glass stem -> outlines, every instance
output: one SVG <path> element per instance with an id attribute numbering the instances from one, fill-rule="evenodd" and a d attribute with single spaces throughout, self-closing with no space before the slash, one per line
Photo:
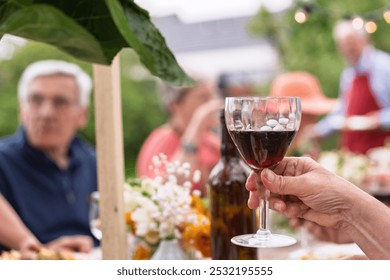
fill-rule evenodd
<path id="1" fill-rule="evenodd" d="M 259 197 L 259 228 L 257 232 L 256 233 L 257 237 L 263 239 L 267 239 L 270 237 L 271 233 L 269 229 L 269 203 L 268 199 L 270 194 L 269 190 L 265 188 L 261 180 L 261 170 L 257 171 L 256 172 L 256 186 Z"/>

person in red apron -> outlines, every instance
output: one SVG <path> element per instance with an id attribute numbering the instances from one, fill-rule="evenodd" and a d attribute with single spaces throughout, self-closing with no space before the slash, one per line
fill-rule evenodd
<path id="1" fill-rule="evenodd" d="M 368 115 L 372 114 L 373 115 L 381 109 L 370 86 L 368 74 L 357 74 L 354 79 L 350 90 L 348 93 L 347 100 L 346 117 Z M 341 140 L 341 147 L 355 153 L 361 154 L 365 154 L 369 149 L 386 145 L 385 142 L 390 136 L 390 131 L 386 131 L 378 127 L 373 127 L 373 123 L 372 129 L 360 130 L 348 130 L 344 131 Z"/>
<path id="2" fill-rule="evenodd" d="M 343 70 L 340 81 L 340 108 L 318 123 L 315 127 L 315 133 L 311 133 L 313 137 L 324 137 L 338 130 L 342 130 L 340 141 L 340 148 L 345 149 L 358 154 L 365 154 L 372 148 L 384 146 L 390 139 L 390 55 L 371 46 L 370 40 L 368 34 L 363 29 L 356 29 L 350 20 L 343 20 L 338 23 L 334 30 L 334 36 L 341 54 L 350 65 Z"/>

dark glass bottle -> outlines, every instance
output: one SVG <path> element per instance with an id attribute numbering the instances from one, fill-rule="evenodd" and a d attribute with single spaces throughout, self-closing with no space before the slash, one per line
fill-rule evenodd
<path id="1" fill-rule="evenodd" d="M 255 211 L 248 208 L 247 203 L 249 193 L 245 188 L 245 183 L 250 170 L 241 159 L 235 146 L 227 130 L 223 113 L 222 111 L 221 116 L 222 136 L 221 159 L 211 171 L 209 179 L 209 191 L 211 223 L 211 247 L 212 259 L 221 260 L 244 260 L 257 259 L 257 249 L 238 246 L 233 244 L 230 240 L 233 236 L 256 232 L 256 215 Z"/>

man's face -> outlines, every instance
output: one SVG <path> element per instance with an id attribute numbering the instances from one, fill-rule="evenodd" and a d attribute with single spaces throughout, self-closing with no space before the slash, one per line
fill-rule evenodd
<path id="1" fill-rule="evenodd" d="M 26 100 L 21 103 L 20 108 L 20 113 L 22 122 L 26 130 L 28 140 L 31 145 L 44 151 L 56 149 L 67 149 L 77 130 L 85 126 L 87 119 L 87 109 L 80 106 L 78 88 L 74 77 L 68 75 L 56 74 L 58 75 L 42 76 L 38 77 L 31 82 L 28 89 Z"/>
<path id="2" fill-rule="evenodd" d="M 359 60 L 364 49 L 367 45 L 368 44 L 368 40 L 353 33 L 352 33 L 348 34 L 346 34 L 338 39 L 337 37 L 337 42 L 338 48 L 341 54 L 346 59 L 348 63 L 352 65 L 356 64 Z"/>

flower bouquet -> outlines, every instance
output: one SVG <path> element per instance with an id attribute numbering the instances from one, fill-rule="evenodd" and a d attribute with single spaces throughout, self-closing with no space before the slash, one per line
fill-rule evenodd
<path id="1" fill-rule="evenodd" d="M 205 257 L 209 257 L 210 247 L 209 241 L 210 231 L 210 222 L 206 212 L 197 193 L 191 193 L 190 168 L 189 163 L 169 162 L 166 156 L 162 154 L 153 158 L 153 167 L 156 171 L 156 178 L 138 178 L 129 180 L 125 187 L 124 194 L 126 217 L 126 221 L 129 230 L 133 235 L 137 241 L 134 245 L 133 259 L 149 259 L 156 250 L 161 242 L 165 240 L 178 240 L 182 250 L 188 253 L 196 251 L 201 253 Z M 199 177 L 196 171 L 193 177 Z"/>

